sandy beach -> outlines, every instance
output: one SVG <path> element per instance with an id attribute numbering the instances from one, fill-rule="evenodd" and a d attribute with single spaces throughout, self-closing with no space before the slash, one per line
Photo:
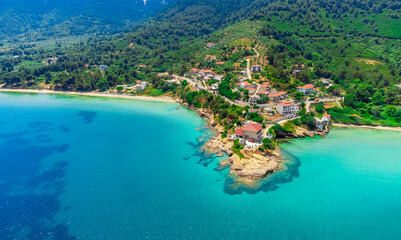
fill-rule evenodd
<path id="1" fill-rule="evenodd" d="M 174 103 L 175 102 L 172 98 L 164 96 L 160 97 L 142 96 L 134 96 L 122 94 L 105 93 L 101 93 L 87 92 L 89 93 L 73 92 L 58 91 L 48 90 L 43 90 L 21 89 L 0 89 L 0 92 L 17 93 L 43 94 L 56 94 L 71 95 L 80 96 L 99 97 L 118 98 L 127 99 L 140 100 L 147 101 L 168 102 Z"/>
<path id="2" fill-rule="evenodd" d="M 352 128 L 358 128 L 371 129 L 378 130 L 395 131 L 401 131 L 401 128 L 399 127 L 391 127 L 379 126 L 375 126 L 357 125 L 349 125 L 345 124 L 333 123 L 334 128 L 335 127 Z"/>

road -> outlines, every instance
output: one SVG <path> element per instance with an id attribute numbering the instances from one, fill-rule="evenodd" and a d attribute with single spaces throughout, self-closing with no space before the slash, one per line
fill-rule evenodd
<path id="1" fill-rule="evenodd" d="M 177 75 L 171 75 L 174 77 L 182 81 L 185 80 L 191 85 L 194 91 L 206 90 L 207 91 L 215 95 L 211 90 L 206 87 L 202 85 L 202 82 L 192 79 L 186 77 L 182 77 Z M 247 106 L 247 103 L 238 100 L 236 101 L 235 102 L 224 96 L 218 95 L 224 98 L 225 100 L 231 104 L 233 104 L 238 105 L 243 107 Z"/>
<path id="2" fill-rule="evenodd" d="M 256 58 L 260 56 L 259 52 L 255 49 L 257 48 L 253 48 L 253 49 L 257 55 L 255 56 L 257 57 L 253 57 L 246 59 L 247 63 L 247 75 L 249 80 L 252 80 L 251 70 L 250 61 L 251 58 Z"/>

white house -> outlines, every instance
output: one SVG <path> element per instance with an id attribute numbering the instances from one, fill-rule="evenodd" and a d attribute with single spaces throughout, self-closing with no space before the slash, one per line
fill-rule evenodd
<path id="1" fill-rule="evenodd" d="M 246 87 L 243 89 L 248 90 L 249 95 L 250 94 L 252 94 L 256 93 L 256 88 L 252 87 Z"/>
<path id="2" fill-rule="evenodd" d="M 224 76 L 222 75 L 215 75 L 214 78 L 215 80 L 220 81 L 222 80 Z"/>
<path id="3" fill-rule="evenodd" d="M 239 76 L 239 81 L 242 82 L 247 80 L 249 78 L 246 76 Z"/>
<path id="4" fill-rule="evenodd" d="M 325 130 L 326 126 L 328 126 L 329 125 L 331 120 L 331 116 L 328 114 L 323 114 L 323 117 L 321 119 L 316 117 L 315 116 L 316 122 L 316 126 L 318 130 L 323 131 Z"/>
<path id="5" fill-rule="evenodd" d="M 189 74 L 194 75 L 199 73 L 199 69 L 195 68 L 191 68 L 193 69 L 190 69 Z"/>
<path id="6" fill-rule="evenodd" d="M 262 66 L 260 65 L 252 65 L 251 70 L 252 68 L 252 72 L 261 72 L 262 70 Z"/>
<path id="7" fill-rule="evenodd" d="M 297 87 L 297 89 L 299 92 L 303 92 L 305 95 L 309 95 L 309 94 L 317 92 L 317 91 L 312 84 L 308 84 L 308 85 L 300 87 Z"/>
<path id="8" fill-rule="evenodd" d="M 286 101 L 278 104 L 276 108 L 277 112 L 284 116 L 286 115 L 295 114 L 299 112 L 299 109 L 298 105 L 293 102 L 289 100 Z"/>

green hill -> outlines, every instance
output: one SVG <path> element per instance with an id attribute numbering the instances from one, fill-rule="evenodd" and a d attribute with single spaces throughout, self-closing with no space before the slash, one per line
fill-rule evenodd
<path id="1" fill-rule="evenodd" d="M 21 0 L 12 1 L 8 0 L 0 2 L 0 36 L 3 40 L 24 41 L 33 41 L 58 37 L 70 36 L 94 33 L 113 33 L 133 24 L 142 21 L 158 12 L 166 6 L 169 1 L 148 1 L 145 6 L 143 0 L 124 1 L 120 0 L 111 1 L 99 0 L 68 1 L 64 0 L 41 1 Z"/>
<path id="2" fill-rule="evenodd" d="M 318 80 L 322 78 L 330 78 L 334 85 L 323 92 L 329 95 L 345 95 L 344 107 L 351 108 L 332 113 L 344 122 L 355 122 L 355 119 L 343 117 L 356 114 L 366 118 L 365 123 L 390 120 L 382 124 L 391 125 L 401 121 L 401 91 L 393 85 L 401 83 L 401 33 L 400 29 L 401 5 L 400 1 L 342 0 L 200 0 L 177 0 L 163 11 L 131 31 L 112 35 L 93 38 L 71 47 L 57 46 L 42 48 L 35 45 L 23 45 L 18 48 L 6 49 L 0 52 L 2 69 L 0 79 L 9 87 L 37 87 L 41 84 L 54 84 L 65 90 L 91 91 L 95 89 L 113 87 L 119 84 L 129 84 L 138 79 L 152 82 L 157 95 L 174 90 L 154 75 L 159 72 L 169 72 L 183 75 L 192 67 L 211 68 L 218 72 L 229 76 L 232 86 L 235 79 L 234 70 L 245 66 L 244 57 L 255 56 L 255 48 L 261 56 L 251 61 L 264 65 L 264 72 L 257 78 L 267 78 L 277 90 L 283 90 L 293 94 L 298 86 L 310 83 L 320 86 Z M 204 60 L 207 55 L 215 55 L 218 61 L 225 61 L 224 65 L 218 66 L 213 62 Z M 43 64 L 43 60 L 50 57 L 58 57 L 58 62 L 50 65 Z M 104 71 L 89 67 L 102 64 L 110 66 Z M 212 48 L 206 48 L 206 42 L 213 42 L 217 45 Z M 138 65 L 146 65 L 146 69 L 138 69 Z M 238 94 L 229 94 L 226 96 L 238 96 Z M 305 65 L 301 70 L 296 66 Z M 293 70 L 300 70 L 296 75 Z"/>

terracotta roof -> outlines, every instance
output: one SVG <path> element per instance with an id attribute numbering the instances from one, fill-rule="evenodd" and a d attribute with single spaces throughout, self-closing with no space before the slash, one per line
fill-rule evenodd
<path id="1" fill-rule="evenodd" d="M 259 91 L 259 93 L 257 94 L 266 95 L 269 93 L 267 91 Z"/>
<path id="2" fill-rule="evenodd" d="M 243 129 L 239 127 L 240 128 L 236 128 L 235 133 L 237 135 L 243 135 Z"/>
<path id="3" fill-rule="evenodd" d="M 135 81 L 138 83 L 141 83 L 141 81 L 139 80 Z"/>
<path id="4" fill-rule="evenodd" d="M 243 131 L 257 132 L 261 131 L 262 127 L 260 124 L 254 123 L 248 123 L 243 129 Z"/>
<path id="5" fill-rule="evenodd" d="M 225 62 L 218 62 L 215 64 L 220 65 L 225 64 Z"/>
<path id="6" fill-rule="evenodd" d="M 253 91 L 257 89 L 254 88 L 243 88 L 249 91 Z"/>
<path id="7" fill-rule="evenodd" d="M 270 94 L 269 97 L 274 97 L 281 96 L 287 94 L 287 92 L 281 91 L 282 92 L 273 93 L 275 94 Z"/>
<path id="8" fill-rule="evenodd" d="M 295 105 L 296 104 L 289 100 L 286 101 L 278 104 L 278 105 L 285 106 Z"/>
<path id="9" fill-rule="evenodd" d="M 189 70 L 191 71 L 198 71 L 200 70 L 196 68 L 192 68 L 192 69 Z"/>
<path id="10" fill-rule="evenodd" d="M 335 105 L 324 105 L 325 110 L 326 109 L 330 109 L 335 107 Z"/>
<path id="11" fill-rule="evenodd" d="M 331 115 L 329 114 L 324 114 L 322 115 L 330 118 L 331 118 Z"/>
<path id="12" fill-rule="evenodd" d="M 264 82 L 263 81 L 262 86 L 267 86 L 271 84 L 268 82 Z"/>
<path id="13" fill-rule="evenodd" d="M 314 86 L 312 84 L 308 84 L 308 85 L 300 87 L 296 87 L 299 89 L 314 89 Z"/>
<path id="14" fill-rule="evenodd" d="M 252 67 L 263 67 L 260 65 L 252 65 Z"/>

